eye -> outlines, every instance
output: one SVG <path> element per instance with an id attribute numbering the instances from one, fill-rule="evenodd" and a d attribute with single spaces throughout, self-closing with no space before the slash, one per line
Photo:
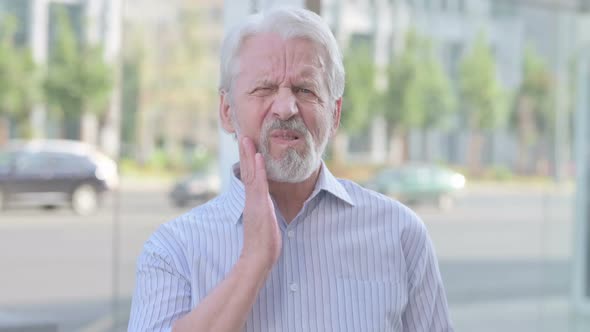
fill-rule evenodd
<path id="1" fill-rule="evenodd" d="M 251 93 L 253 95 L 261 96 L 265 96 L 270 94 L 275 90 L 273 87 L 269 86 L 261 86 L 259 87 L 254 88 Z"/>
<path id="2" fill-rule="evenodd" d="M 315 94 L 312 90 L 304 88 L 295 88 L 295 92 L 307 95 L 315 95 Z"/>

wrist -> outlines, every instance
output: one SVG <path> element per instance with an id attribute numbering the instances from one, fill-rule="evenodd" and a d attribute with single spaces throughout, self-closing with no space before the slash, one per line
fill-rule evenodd
<path id="1" fill-rule="evenodd" d="M 263 257 L 259 255 L 244 253 L 243 251 L 240 256 L 236 265 L 239 265 L 241 269 L 245 270 L 249 272 L 248 274 L 258 275 L 262 277 L 266 277 L 270 272 L 275 262 L 268 258 Z"/>

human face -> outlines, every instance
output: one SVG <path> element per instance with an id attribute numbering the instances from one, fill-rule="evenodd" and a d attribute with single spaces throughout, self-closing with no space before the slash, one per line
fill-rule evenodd
<path id="1" fill-rule="evenodd" d="M 233 82 L 230 101 L 226 96 L 222 96 L 220 111 L 223 126 L 227 131 L 252 138 L 265 159 L 268 179 L 280 182 L 301 182 L 310 177 L 319 167 L 328 139 L 338 126 L 341 100 L 331 100 L 325 81 L 326 70 L 322 55 L 323 50 L 307 39 L 299 38 L 284 40 L 277 34 L 267 33 L 247 38 L 242 45 L 238 59 L 238 70 Z"/>

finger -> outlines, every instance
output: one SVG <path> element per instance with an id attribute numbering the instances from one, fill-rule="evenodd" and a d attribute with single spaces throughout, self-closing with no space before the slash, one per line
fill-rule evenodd
<path id="1" fill-rule="evenodd" d="M 249 137 L 242 137 L 239 144 L 240 148 L 240 171 L 241 179 L 247 190 L 254 180 L 255 174 L 255 149 L 253 143 Z"/>
<path id="2" fill-rule="evenodd" d="M 266 195 L 269 193 L 267 177 L 264 159 L 261 153 L 255 153 L 255 171 L 254 188 L 258 193 L 262 195 Z"/>

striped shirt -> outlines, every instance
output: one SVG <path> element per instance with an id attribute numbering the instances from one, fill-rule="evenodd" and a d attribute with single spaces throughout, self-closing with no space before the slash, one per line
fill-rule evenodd
<path id="1" fill-rule="evenodd" d="M 400 331 L 425 332 L 452 331 L 445 294 L 433 246 L 423 223 L 410 209 L 391 199 L 346 180 L 337 180 L 323 164 L 314 190 L 297 216 L 288 225 L 275 205 L 275 211 L 283 238 L 282 253 L 260 292 L 244 327 L 244 331 Z M 174 322 L 192 310 L 229 273 L 239 256 L 242 245 L 243 230 L 241 217 L 245 202 L 244 186 L 236 175 L 238 167 L 234 166 L 234 174 L 228 191 L 159 228 L 146 243 L 137 263 L 137 277 L 128 331 L 170 331 Z"/>

